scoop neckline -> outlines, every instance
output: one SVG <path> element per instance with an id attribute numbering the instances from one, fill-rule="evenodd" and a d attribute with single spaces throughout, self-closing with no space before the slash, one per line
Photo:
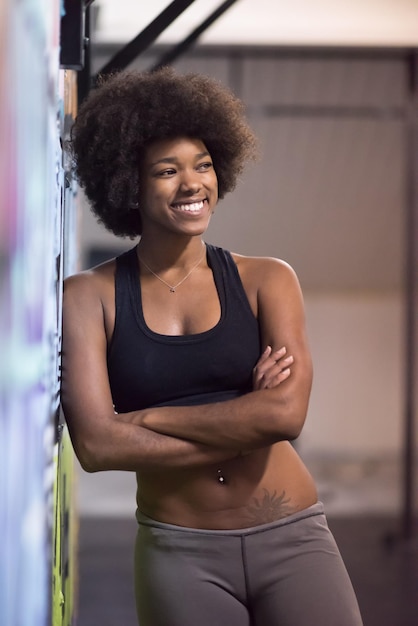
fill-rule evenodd
<path id="1" fill-rule="evenodd" d="M 147 325 L 143 311 L 142 300 L 141 281 L 139 263 L 136 250 L 137 246 L 132 249 L 134 260 L 131 289 L 133 300 L 135 304 L 134 311 L 136 320 L 139 326 L 144 333 L 155 340 L 166 343 L 184 343 L 197 341 L 206 339 L 218 331 L 223 324 L 225 319 L 227 310 L 226 301 L 226 291 L 223 273 L 215 254 L 213 245 L 206 243 L 206 258 L 208 265 L 212 272 L 220 306 L 220 316 L 218 321 L 215 325 L 208 329 L 199 333 L 179 335 L 167 335 L 156 332 Z"/>

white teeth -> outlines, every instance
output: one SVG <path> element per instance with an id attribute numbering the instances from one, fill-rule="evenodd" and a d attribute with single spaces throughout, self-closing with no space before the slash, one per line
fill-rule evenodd
<path id="1" fill-rule="evenodd" d="M 172 205 L 178 210 L 190 212 L 196 212 L 202 209 L 203 207 L 203 201 L 199 201 L 201 202 L 196 202 L 189 204 L 181 204 Z"/>

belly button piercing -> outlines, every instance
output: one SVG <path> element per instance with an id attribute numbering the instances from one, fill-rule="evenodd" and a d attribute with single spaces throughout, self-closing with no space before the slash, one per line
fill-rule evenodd
<path id="1" fill-rule="evenodd" d="M 221 469 L 218 469 L 217 471 L 218 477 L 218 481 L 221 485 L 225 485 L 226 484 L 226 480 L 223 474 Z"/>

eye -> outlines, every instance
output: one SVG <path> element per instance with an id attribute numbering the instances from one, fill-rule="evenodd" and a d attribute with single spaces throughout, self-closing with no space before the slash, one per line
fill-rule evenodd
<path id="1" fill-rule="evenodd" d="M 158 177 L 168 177 L 174 175 L 175 175 L 176 171 L 174 168 L 169 168 L 157 172 L 156 175 Z"/>
<path id="2" fill-rule="evenodd" d="M 205 162 L 198 165 L 197 168 L 198 171 L 206 171 L 212 168 L 213 166 L 212 162 Z"/>

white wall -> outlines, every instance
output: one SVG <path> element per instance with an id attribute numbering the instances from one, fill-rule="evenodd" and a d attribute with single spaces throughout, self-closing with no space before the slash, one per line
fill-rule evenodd
<path id="1" fill-rule="evenodd" d="M 300 442 L 300 450 L 310 456 L 376 457 L 385 455 L 392 456 L 400 450 L 402 430 L 402 393 L 403 369 L 402 354 L 403 338 L 401 333 L 403 308 L 398 294 L 391 292 L 376 292 L 316 293 L 308 292 L 305 297 L 308 330 L 314 363 L 314 380 L 308 417 Z"/>

